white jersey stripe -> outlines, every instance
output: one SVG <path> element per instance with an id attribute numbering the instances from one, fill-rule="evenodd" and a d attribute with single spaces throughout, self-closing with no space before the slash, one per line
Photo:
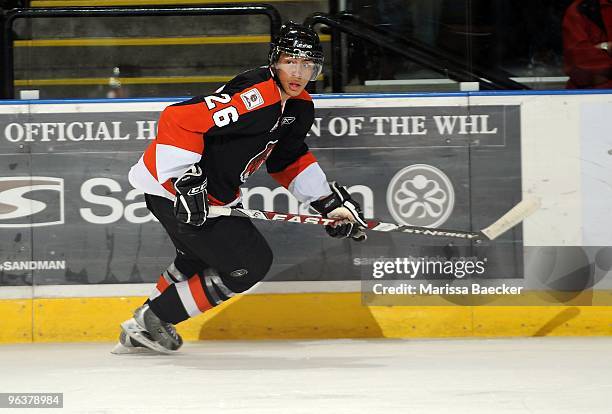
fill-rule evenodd
<path id="1" fill-rule="evenodd" d="M 140 190 L 145 193 L 161 196 L 174 201 L 175 196 L 164 188 L 151 174 L 144 163 L 143 157 L 141 157 L 137 164 L 131 167 L 128 176 L 130 184 L 135 188 Z"/>
<path id="2" fill-rule="evenodd" d="M 191 151 L 169 145 L 161 144 L 158 143 L 155 148 L 156 152 L 156 171 L 159 183 L 163 183 L 171 178 L 179 177 L 193 165 L 201 159 L 202 155 Z"/>
<path id="3" fill-rule="evenodd" d="M 158 195 L 173 200 L 175 199 L 174 195 L 166 190 L 161 184 L 171 178 L 177 177 L 181 175 L 190 167 L 201 159 L 201 155 L 187 150 L 162 144 L 157 144 L 155 148 L 156 152 L 156 173 L 159 179 L 156 179 L 145 165 L 143 155 L 135 165 L 131 167 L 128 177 L 131 185 L 135 188 L 149 194 Z"/>
<path id="4" fill-rule="evenodd" d="M 325 174 L 317 162 L 315 162 L 309 165 L 294 178 L 288 186 L 288 190 L 302 203 L 309 203 L 331 194 L 330 188 Z"/>

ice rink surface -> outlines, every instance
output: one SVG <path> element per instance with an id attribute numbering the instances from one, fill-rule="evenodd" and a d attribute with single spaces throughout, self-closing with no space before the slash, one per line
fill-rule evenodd
<path id="1" fill-rule="evenodd" d="M 344 340 L 310 341 L 214 341 L 186 343 L 179 355 L 111 355 L 111 343 L 0 345 L 0 392 L 64 392 L 64 408 L 42 412 L 82 413 L 283 413 L 348 413 L 508 414 L 513 413 L 553 414 L 612 413 L 612 338 L 531 338 L 492 340 Z M 37 409 L 0 409 L 0 412 L 41 412 Z"/>

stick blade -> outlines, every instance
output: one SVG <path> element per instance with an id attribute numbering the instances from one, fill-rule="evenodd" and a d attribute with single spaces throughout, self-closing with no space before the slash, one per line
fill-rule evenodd
<path id="1" fill-rule="evenodd" d="M 531 197 L 522 200 L 499 219 L 489 226 L 481 231 L 486 237 L 492 240 L 514 227 L 539 209 L 541 204 L 539 198 L 535 197 Z"/>

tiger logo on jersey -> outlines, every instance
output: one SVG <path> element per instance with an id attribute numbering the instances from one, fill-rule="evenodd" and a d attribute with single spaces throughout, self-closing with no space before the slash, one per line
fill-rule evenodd
<path id="1" fill-rule="evenodd" d="M 264 149 L 256 155 L 250 159 L 246 166 L 240 174 L 240 178 L 243 183 L 248 179 L 248 177 L 258 170 L 260 167 L 266 160 L 274 148 L 278 140 L 273 141 L 269 141 Z"/>

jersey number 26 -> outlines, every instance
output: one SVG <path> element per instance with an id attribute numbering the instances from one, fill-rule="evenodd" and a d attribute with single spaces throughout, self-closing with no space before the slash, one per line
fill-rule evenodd
<path id="1" fill-rule="evenodd" d="M 227 106 L 227 107 L 220 109 L 213 113 L 212 117 L 214 122 L 217 127 L 223 127 L 229 125 L 229 124 L 238 120 L 239 116 L 238 110 L 233 106 Z M 227 104 L 231 101 L 231 97 L 227 94 L 221 94 L 217 95 L 211 95 L 204 98 L 204 100 L 209 110 L 212 110 L 216 108 L 218 104 Z"/>

